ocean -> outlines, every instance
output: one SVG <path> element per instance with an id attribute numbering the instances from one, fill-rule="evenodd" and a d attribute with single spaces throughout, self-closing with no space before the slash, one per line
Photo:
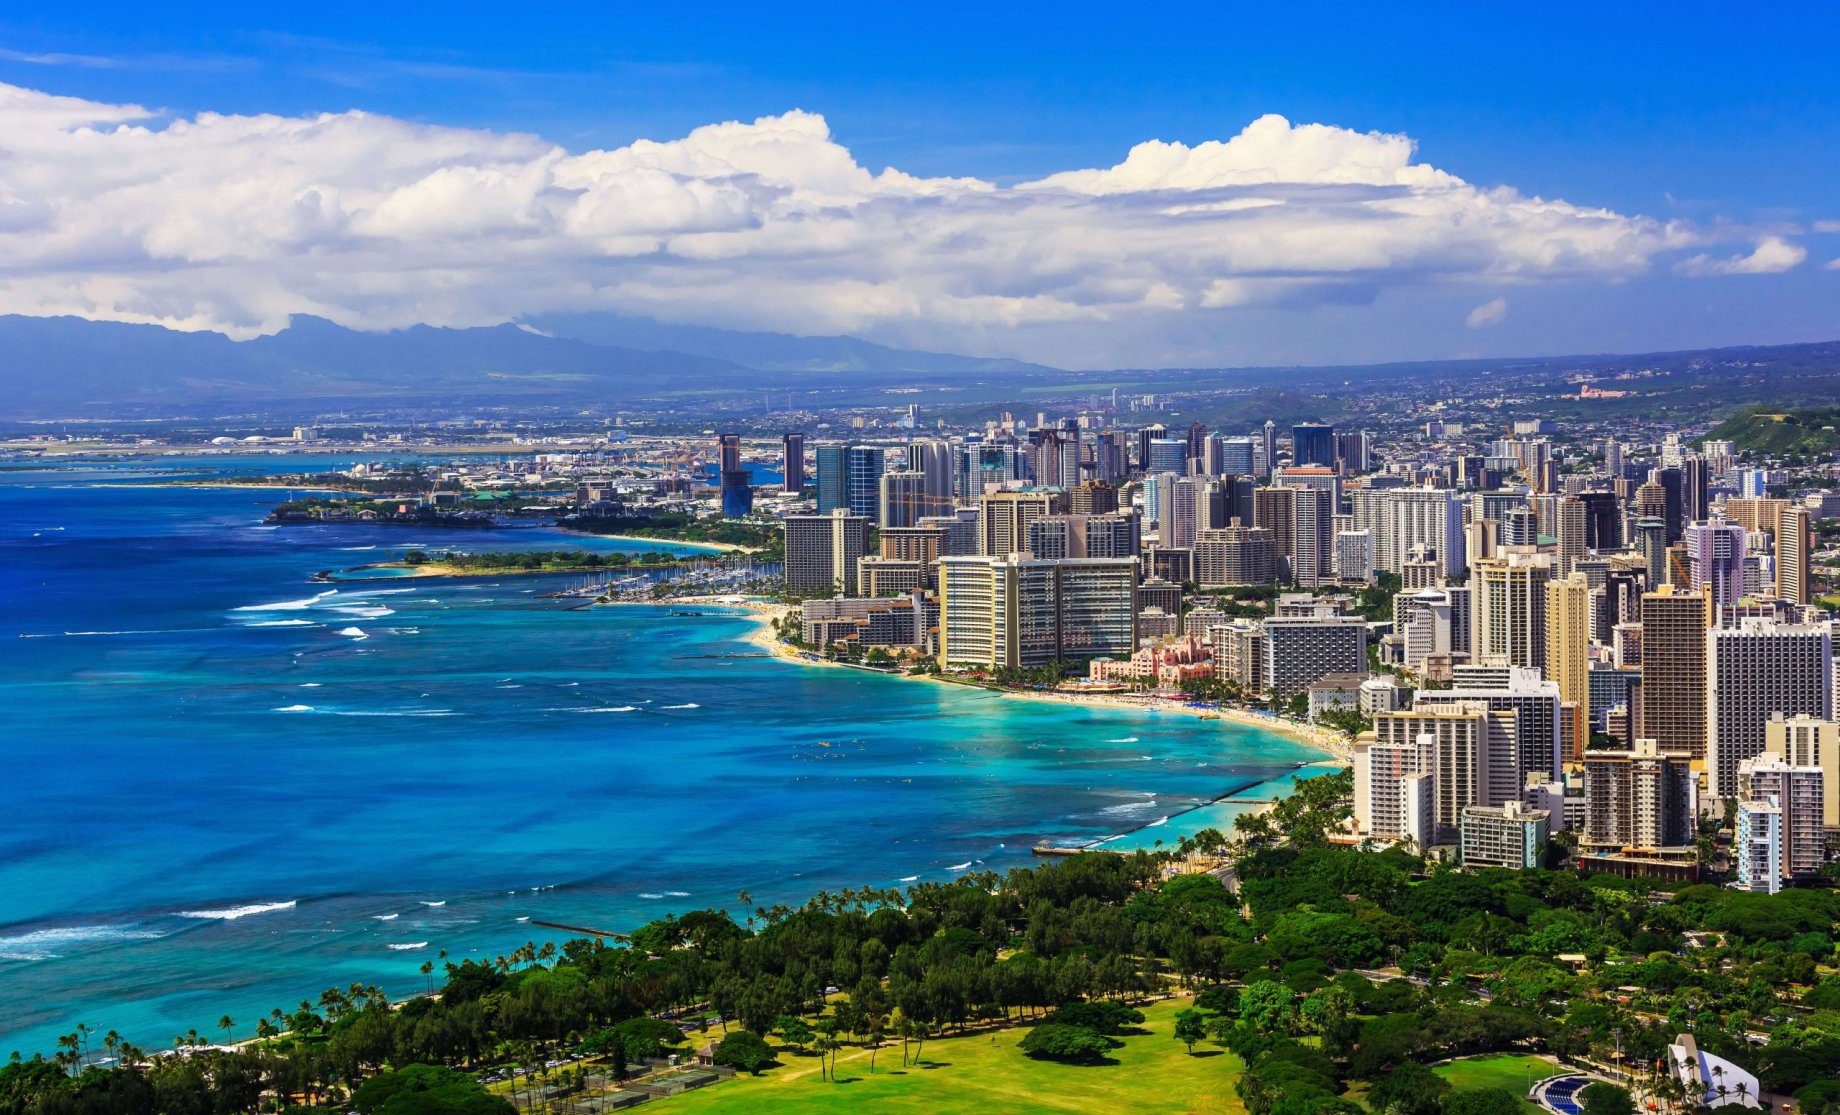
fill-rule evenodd
<path id="1" fill-rule="evenodd" d="M 450 530 L 364 525 L 270 527 L 262 521 L 281 492 L 167 485 L 164 480 L 339 467 L 343 458 L 118 459 L 0 470 L 0 950 L 0 1052 L 47 1052 L 80 1021 L 153 1049 L 230 1014 L 245 1038 L 260 1015 L 359 981 L 403 997 L 424 989 L 423 962 L 501 956 L 528 941 L 565 938 L 530 920 L 621 931 L 668 913 L 714 905 L 743 917 L 742 890 L 757 904 L 795 903 L 824 888 L 890 886 L 1030 863 L 1030 845 L 1123 837 L 1112 846 L 1147 845 L 1185 832 L 1182 810 L 1228 791 L 1264 798 L 1319 754 L 1273 733 L 1174 714 L 1081 709 L 760 656 L 745 615 L 674 616 L 662 607 L 580 607 L 539 595 L 563 582 L 549 577 L 314 583 L 314 573 L 396 558 L 406 549 L 674 549 L 538 529 Z M 1196 813 L 1222 824 L 1233 809 Z"/>

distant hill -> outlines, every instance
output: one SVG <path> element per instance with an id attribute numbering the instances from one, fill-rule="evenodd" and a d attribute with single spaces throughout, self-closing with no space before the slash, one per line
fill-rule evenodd
<path id="1" fill-rule="evenodd" d="M 642 351 L 542 336 L 512 325 L 462 330 L 420 326 L 392 332 L 358 332 L 315 317 L 296 316 L 282 332 L 240 343 L 216 332 L 179 332 L 152 325 L 0 315 L 0 414 L 22 415 L 128 409 L 165 404 L 371 399 L 542 398 L 607 399 L 712 379 L 735 379 L 752 373 L 726 360 L 687 353 Z"/>
<path id="2" fill-rule="evenodd" d="M 528 325 L 554 335 L 600 345 L 615 345 L 644 350 L 666 350 L 703 355 L 762 370 L 819 373 L 980 374 L 1013 372 L 1052 373 L 1059 369 L 1008 358 L 991 358 L 893 348 L 849 336 L 800 336 L 783 333 L 736 331 L 708 327 L 664 324 L 649 319 L 590 313 L 537 315 L 524 320 Z"/>
<path id="3" fill-rule="evenodd" d="M 467 329 L 420 326 L 386 332 L 359 332 L 316 317 L 298 315 L 279 333 L 239 343 L 216 332 L 180 332 L 152 325 L 0 314 L 0 417 L 113 413 L 197 405 L 379 401 L 501 403 L 523 401 L 611 405 L 644 396 L 833 385 L 874 375 L 899 376 L 904 385 L 923 378 L 1028 372 L 1056 375 L 1056 370 L 1015 361 L 897 350 L 848 337 L 804 338 L 770 333 L 734 333 L 594 315 Z"/>
<path id="4" fill-rule="evenodd" d="M 1782 409 L 1759 406 L 1748 408 L 1713 429 L 1707 436 L 1716 439 L 1730 440 L 1740 449 L 1781 455 L 1826 453 L 1840 448 L 1840 407 Z"/>

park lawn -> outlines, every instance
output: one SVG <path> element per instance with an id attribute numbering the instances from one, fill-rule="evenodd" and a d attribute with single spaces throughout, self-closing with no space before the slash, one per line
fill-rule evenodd
<path id="1" fill-rule="evenodd" d="M 1204 1115 L 1246 1115 L 1233 1089 L 1243 1065 L 1236 1056 L 1208 1042 L 1197 1044 L 1194 1058 L 1172 1037 L 1174 1013 L 1190 1004 L 1174 999 L 1144 1008 L 1146 1034 L 1124 1037 L 1125 1044 L 1111 1053 L 1116 1064 L 1077 1066 L 1034 1060 L 1018 1051 L 1026 1026 L 927 1041 L 922 1065 L 903 1068 L 898 1039 L 880 1050 L 871 1076 L 868 1050 L 850 1047 L 836 1057 L 838 1083 L 821 1080 L 816 1058 L 782 1053 L 779 1067 L 663 1101 L 667 1115 L 746 1115 L 765 1110 L 854 1113 L 864 1110 L 952 1115 L 998 1115 L 1116 1110 Z"/>
<path id="2" fill-rule="evenodd" d="M 1487 1088 L 1501 1088 L 1519 1096 L 1524 1096 L 1532 1083 L 1559 1073 L 1561 1068 L 1548 1059 L 1529 1055 L 1494 1054 L 1448 1062 L 1434 1066 L 1434 1072 L 1448 1081 L 1459 1091 Z M 1523 1099 L 1523 1111 L 1529 1113 L 1543 1111 L 1539 1106 Z"/>

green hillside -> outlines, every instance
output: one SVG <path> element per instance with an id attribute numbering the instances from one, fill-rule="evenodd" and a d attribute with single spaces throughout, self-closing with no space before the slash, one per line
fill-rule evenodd
<path id="1" fill-rule="evenodd" d="M 1840 408 L 1804 408 L 1781 410 L 1765 407 L 1752 407 L 1740 412 L 1711 431 L 1708 438 L 1732 440 L 1739 449 L 1778 454 L 1826 453 L 1840 448 Z"/>

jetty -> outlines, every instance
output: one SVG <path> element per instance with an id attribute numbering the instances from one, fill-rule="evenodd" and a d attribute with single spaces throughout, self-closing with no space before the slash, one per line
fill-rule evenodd
<path id="1" fill-rule="evenodd" d="M 544 928 L 558 930 L 590 937 L 605 939 L 609 938 L 624 941 L 631 940 L 629 934 L 537 919 L 533 918 L 528 924 Z"/>

